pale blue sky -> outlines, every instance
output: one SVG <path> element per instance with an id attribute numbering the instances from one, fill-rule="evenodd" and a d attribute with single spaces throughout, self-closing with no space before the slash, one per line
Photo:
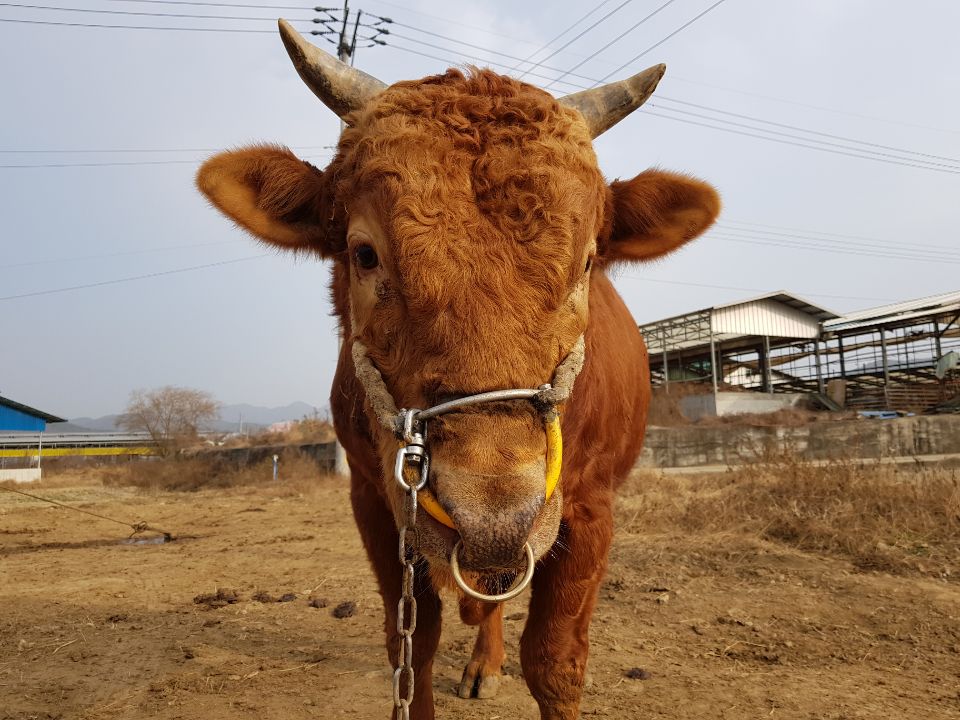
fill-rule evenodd
<path id="1" fill-rule="evenodd" d="M 107 0 L 43 2 L 50 6 L 116 11 L 264 17 L 262 21 L 212 20 L 0 8 L 0 19 L 267 30 L 263 33 L 149 31 L 0 22 L 0 86 L 2 93 L 0 176 L 0 298 L 242 259 L 235 263 L 74 291 L 0 300 L 0 393 L 65 417 L 117 412 L 133 388 L 174 384 L 206 389 L 223 401 L 279 406 L 297 400 L 326 407 L 337 344 L 326 291 L 327 266 L 261 249 L 212 210 L 193 189 L 193 172 L 208 151 L 260 140 L 286 143 L 320 166 L 337 136 L 337 119 L 300 83 L 275 33 L 274 17 L 310 18 L 312 11 L 227 8 Z M 956 235 L 960 189 L 959 5 L 941 0 L 728 0 L 615 75 L 619 78 L 661 61 L 669 68 L 652 104 L 608 132 L 596 143 L 602 169 L 610 179 L 631 176 L 652 165 L 692 172 L 716 184 L 725 199 L 724 226 L 665 262 L 619 269 L 617 284 L 639 322 L 783 288 L 840 312 L 959 288 L 960 248 Z M 447 65 L 408 50 L 463 63 L 483 58 L 514 65 L 505 55 L 527 57 L 601 3 L 549 3 L 356 0 L 356 8 L 394 18 L 388 46 L 359 49 L 356 65 L 388 82 L 439 72 Z M 676 0 L 567 78 L 580 85 L 604 77 L 711 6 L 714 0 Z M 633 0 L 533 71 L 551 77 L 574 67 L 657 8 L 661 0 Z M 623 2 L 611 0 L 552 46 L 557 48 Z M 85 167 L 5 167 L 109 162 L 160 163 Z M 241 0 L 254 5 L 299 5 L 295 0 Z M 138 152 L 30 152 L 26 150 L 134 150 Z M 490 51 L 459 45 L 435 35 L 462 40 Z M 550 89 L 562 94 L 578 88 L 560 83 Z M 817 144 L 828 152 L 783 143 Z M 774 142 L 728 131 L 778 138 Z M 866 154 L 889 162 L 850 157 Z"/>

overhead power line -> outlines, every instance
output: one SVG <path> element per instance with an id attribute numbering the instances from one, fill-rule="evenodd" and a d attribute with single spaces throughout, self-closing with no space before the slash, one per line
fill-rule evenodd
<path id="1" fill-rule="evenodd" d="M 670 73 L 671 80 L 758 98 L 770 101 L 804 107 L 824 112 L 891 124 L 946 133 L 959 134 L 960 130 L 937 127 L 873 116 L 764 94 L 727 87 L 698 80 L 680 77 L 674 73 Z M 384 4 L 403 9 L 409 12 L 450 24 L 483 32 L 489 35 L 509 40 L 516 44 L 536 45 L 536 43 L 519 38 L 509 37 L 479 26 L 469 25 L 453 20 L 409 9 L 397 3 L 386 3 L 381 0 L 371 0 L 375 3 Z M 533 55 L 545 49 L 606 3 L 602 4 L 582 17 L 578 21 L 533 53 Z M 460 43 L 459 40 L 428 31 L 411 25 L 405 25 L 395 20 L 396 25 Z M 519 66 L 511 66 L 509 70 L 514 71 Z M 570 73 L 575 77 L 585 77 Z M 124 0 L 112 0 L 120 3 Z M 610 62 L 606 62 L 610 66 L 614 65 Z M 532 58 L 528 55 L 527 62 Z M 540 67 L 547 68 L 541 63 Z"/>
<path id="2" fill-rule="evenodd" d="M 582 22 L 599 10 L 611 0 L 603 0 L 596 6 L 587 13 L 578 19 L 563 31 L 533 52 L 528 55 L 523 61 L 511 68 L 511 71 L 515 71 L 524 63 L 530 62 L 536 55 L 545 50 L 551 45 L 576 27 Z"/>
<path id="3" fill-rule="evenodd" d="M 195 159 L 157 160 L 121 161 L 91 162 L 83 162 L 71 163 L 65 162 L 10 164 L 0 164 L 0 169 L 52 168 L 93 167 L 153 166 L 174 165 L 196 165 L 204 161 L 202 157 Z M 328 159 L 333 156 L 318 156 L 304 155 L 302 159 L 309 160 L 313 159 L 318 160 Z"/>
<path id="4" fill-rule="evenodd" d="M 960 170 L 960 159 L 911 150 L 805 128 L 729 111 L 658 94 L 657 100 L 703 109 L 715 113 L 776 127 L 794 130 L 819 137 L 824 137 L 865 146 L 864 148 L 848 148 L 854 150 L 880 156 L 928 165 Z M 404 26 L 446 40 L 512 60 L 518 60 L 516 56 L 439 34 Z M 754 128 L 721 118 L 706 117 L 688 110 L 666 107 L 662 109 L 729 125 L 743 127 L 765 133 L 777 134 L 764 128 Z M 586 85 L 562 79 L 563 75 L 557 78 L 529 71 L 532 76 L 548 80 L 547 88 L 555 82 L 561 82 L 578 89 L 586 89 Z M 438 50 L 449 51 L 453 49 L 400 34 L 393 34 L 398 38 Z M 422 53 L 391 43 L 392 47 L 450 64 L 457 64 L 452 60 Z M 910 157 L 899 158 L 894 155 L 867 150 L 867 147 L 893 151 Z M 472 59 L 502 67 L 507 65 L 489 59 L 473 56 Z M 568 71 L 568 74 L 594 84 L 600 81 Z M 946 160 L 958 165 L 947 165 L 930 162 L 923 158 Z M 833 145 L 813 138 L 798 138 L 805 141 L 828 145 Z M 562 72 L 557 68 L 541 64 L 543 70 Z M 646 107 L 657 107 L 656 102 L 650 102 Z"/>
<path id="5" fill-rule="evenodd" d="M 654 17 L 676 0 L 666 0 L 668 1 L 659 6 L 650 13 L 602 47 L 590 55 L 584 58 L 577 64 L 543 88 L 548 89 L 553 85 L 572 73 L 573 71 L 578 69 L 587 62 L 603 52 L 640 26 Z"/>
<path id="6" fill-rule="evenodd" d="M 867 146 L 925 157 L 949 161 L 953 163 L 960 163 L 960 159 L 914 151 L 896 147 L 808 129 L 789 124 L 766 120 L 743 114 L 723 110 L 696 103 L 677 99 L 661 95 L 656 98 L 660 100 L 692 107 L 696 107 L 711 112 L 761 123 L 777 127 L 795 130 L 822 137 L 826 137 Z"/>
<path id="7" fill-rule="evenodd" d="M 268 257 L 270 253 L 239 258 L 177 269 L 115 279 L 92 283 L 17 294 L 1 297 L 0 301 L 4 301 L 62 293 L 78 290 L 100 287 L 193 271 L 238 263 Z"/>
<path id="8" fill-rule="evenodd" d="M 4 7 L 50 11 L 67 12 L 108 15 L 179 18 L 251 21 L 268 21 L 275 22 L 276 18 L 261 16 L 239 16 L 157 12 L 114 10 L 104 10 L 84 8 L 76 8 L 4 2 L 0 2 L 0 7 Z M 314 18 L 292 18 L 290 22 L 314 22 Z"/>
<path id="9" fill-rule="evenodd" d="M 833 237 L 819 237 L 801 232 L 788 233 L 765 229 L 761 227 L 746 227 L 747 223 L 737 223 L 740 227 L 729 224 L 725 221 L 720 221 L 713 227 L 719 230 L 723 230 L 727 232 L 755 234 L 764 237 L 774 236 L 835 245 L 842 245 L 874 251 L 915 253 L 937 257 L 951 257 L 960 260 L 960 250 L 936 245 L 927 245 L 922 243 L 906 242 L 893 243 L 889 241 L 866 239 L 858 240 Z"/>
<path id="10" fill-rule="evenodd" d="M 142 248 L 109 253 L 57 258 L 51 258 L 0 265 L 0 269 L 7 269 L 32 266 L 57 264 L 67 262 L 75 262 L 137 255 L 183 249 L 192 249 L 227 245 L 236 243 L 233 241 L 219 241 L 221 242 L 199 243 L 149 248 Z"/>
<path id="11" fill-rule="evenodd" d="M 191 27 L 147 26 L 116 24 L 85 23 L 21 19 L 0 18 L 0 22 L 21 24 L 54 26 L 111 29 L 142 30 L 171 31 L 199 32 L 247 33 L 276 35 L 276 30 L 263 30 L 247 28 L 201 28 Z"/>
<path id="12" fill-rule="evenodd" d="M 713 122 L 721 122 L 728 126 L 756 130 L 776 136 L 790 138 L 807 142 L 815 142 L 828 147 L 850 149 L 849 145 L 814 139 L 774 130 L 759 128 L 747 124 L 716 118 L 701 114 L 669 107 L 665 107 L 654 102 L 647 102 L 648 107 L 660 109 L 706 120 Z M 953 164 L 948 164 L 913 158 L 906 158 L 889 153 L 866 149 L 854 148 L 859 151 L 884 158 L 892 158 L 898 160 L 914 160 L 928 165 L 932 168 L 949 168 L 960 172 L 960 167 Z M 774 125 L 780 124 L 762 120 L 756 121 Z M 819 133 L 813 132 L 817 135 L 827 135 L 824 133 Z M 870 145 L 870 143 L 861 143 L 865 145 Z M 854 142 L 860 143 L 861 141 L 854 140 Z M 899 151 L 911 153 L 911 151 Z M 920 156 L 920 153 L 913 153 Z M 805 130 L 801 132 L 811 132 Z"/>
<path id="13" fill-rule="evenodd" d="M 399 33 L 388 31 L 389 36 L 441 51 L 458 52 L 458 50 L 435 44 Z M 464 41 L 447 38 L 452 42 L 510 60 L 523 60 L 516 56 L 490 49 Z M 506 64 L 489 59 L 464 53 L 464 57 L 494 66 L 507 68 Z M 551 81 L 551 76 L 529 71 L 528 72 L 531 76 Z M 456 65 L 456 61 L 425 55 L 434 59 Z M 388 46 L 392 48 L 405 49 L 401 46 L 388 42 Z M 559 69 L 554 69 L 559 73 Z"/>
<path id="14" fill-rule="evenodd" d="M 713 117 L 676 107 L 666 107 L 655 102 L 648 104 L 648 108 L 663 110 L 674 115 L 664 116 L 648 109 L 646 114 L 672 119 L 690 124 L 806 149 L 813 149 L 850 157 L 953 174 L 960 172 L 960 165 L 934 162 L 927 157 L 956 163 L 960 162 L 946 156 L 924 153 L 781 123 L 665 96 L 658 96 L 657 100 L 701 109 L 727 117 Z M 800 136 L 737 122 L 726 118 L 734 117 L 769 126 L 795 130 L 815 137 Z M 273 30 L 256 31 L 247 29 L 161 28 L 151 26 L 138 29 L 157 29 L 234 32 L 234 31 L 272 33 Z M 515 61 L 522 58 L 451 38 L 446 38 L 472 48 Z M 578 88 L 586 87 L 561 77 L 555 78 L 533 72 L 531 67 L 526 73 L 554 82 L 560 82 Z M 392 47 L 450 64 L 457 64 L 448 59 L 419 52 L 391 42 Z M 109 163 L 45 163 L 28 166 L 66 167 L 71 166 L 101 166 Z M 451 49 L 406 36 L 394 34 L 397 38 L 444 51 Z M 685 27 L 724 1 L 720 0 L 686 23 Z M 507 66 L 492 59 L 473 57 L 481 62 L 502 67 Z M 179 164 L 183 161 L 154 161 L 158 164 Z M 9 164 L 0 168 L 29 167 L 25 164 L 13 165 Z M 600 82 L 584 76 L 576 75 L 595 84 Z M 835 143 L 818 138 L 831 138 L 841 142 Z M 145 162 L 131 162 L 130 165 L 148 164 Z M 386 22 L 393 22 L 386 18 L 378 18 Z M 111 25 L 103 27 L 131 27 Z M 888 153 L 881 150 L 890 150 L 897 154 Z M 377 32 L 386 32 L 378 27 Z M 118 162 L 110 165 L 123 165 Z"/>
<path id="15" fill-rule="evenodd" d="M 591 25 L 558 48 L 544 58 L 532 64 L 530 68 L 521 73 L 518 77 L 522 78 L 533 70 L 532 69 L 540 66 L 545 62 L 555 56 L 596 27 L 602 23 L 632 1 L 633 0 L 626 0 Z"/>
<path id="16" fill-rule="evenodd" d="M 734 291 L 768 293 L 772 291 L 768 288 L 760 288 L 722 285 L 684 281 L 657 279 L 624 273 L 613 272 L 613 279 L 625 278 L 647 282 L 680 286 Z M 818 297 L 838 299 L 858 300 L 872 302 L 891 302 L 896 300 L 892 298 L 869 297 L 828 294 L 801 290 L 796 293 L 806 297 Z"/>
<path id="17" fill-rule="evenodd" d="M 117 148 L 105 149 L 79 149 L 75 148 L 51 149 L 0 149 L 0 154 L 125 154 L 210 152 L 222 152 L 224 147 L 217 148 L 179 148 L 121 149 Z M 334 150 L 338 146 L 332 145 L 311 145 L 307 146 L 287 146 L 292 150 L 300 151 L 309 150 Z"/>
<path id="18" fill-rule="evenodd" d="M 520 62 L 509 67 L 508 72 L 513 72 L 522 64 L 530 61 L 530 56 L 523 58 L 479 45 L 454 37 L 388 18 L 377 16 L 372 16 L 389 23 L 392 27 L 399 27 L 439 39 L 480 50 L 504 57 L 520 61 Z M 565 73 L 571 77 L 594 82 L 593 78 L 585 75 L 581 75 L 574 72 L 566 72 L 562 68 L 549 66 L 542 63 L 538 66 L 544 70 L 560 73 Z M 531 72 L 530 75 L 551 81 L 556 79 L 552 76 L 544 75 Z M 582 53 L 572 53 L 567 53 L 577 57 L 588 57 Z M 565 84 L 572 84 L 562 80 L 556 81 Z M 440 46 L 433 46 L 441 49 L 452 50 L 452 48 L 440 48 Z M 397 35 L 390 30 L 386 34 Z M 364 25 L 364 27 L 374 27 L 371 25 Z M 606 63 L 610 66 L 614 63 Z"/>
<path id="19" fill-rule="evenodd" d="M 937 127 L 869 115 L 748 91 L 718 85 L 671 74 L 672 80 L 781 103 L 804 107 L 824 112 L 891 124 L 945 133 L 958 134 L 960 130 Z M 187 2 L 183 0 L 107 0 L 110 2 L 133 3 L 156 5 L 215 7 L 273 10 L 315 10 L 313 6 L 263 5 L 259 4 L 208 2 Z M 482 32 L 491 36 L 509 40 L 513 43 L 534 46 L 534 42 L 520 38 L 509 37 L 480 26 L 467 24 L 439 16 L 410 9 L 401 4 L 372 0 L 373 2 L 403 9 L 407 12 L 427 17 L 449 24 Z M 399 26 L 429 34 L 456 42 L 460 41 L 413 26 L 393 21 Z M 574 26 L 605 4 L 611 0 L 606 1 L 579 20 Z M 547 46 L 570 30 L 572 26 L 551 41 Z M 332 11 L 340 9 L 331 7 L 322 9 Z M 548 47 L 544 44 L 534 54 Z M 569 73 L 575 77 L 585 77 Z"/>
<path id="20" fill-rule="evenodd" d="M 0 164 L 0 169 L 37 168 L 58 168 L 81 167 L 111 167 L 134 166 L 154 166 L 188 164 L 195 164 L 201 161 L 195 159 L 187 160 L 182 160 L 129 161 L 123 161 L 63 163 L 42 163 L 20 164 Z"/>
<path id="21" fill-rule="evenodd" d="M 933 250 L 917 245 L 905 245 L 898 248 L 886 246 L 873 246 L 863 243 L 835 240 L 753 230 L 732 228 L 719 225 L 709 231 L 714 235 L 723 234 L 727 237 L 754 240 L 762 240 L 766 242 L 779 242 L 800 245 L 807 249 L 842 250 L 849 253 L 853 252 L 901 259 L 938 261 L 943 260 L 951 262 L 960 261 L 960 253 L 955 251 Z"/>
<path id="22" fill-rule="evenodd" d="M 949 171 L 960 171 L 960 161 L 949 157 L 920 152 L 824 132 L 723 110 L 662 95 L 656 95 L 658 100 L 704 109 L 708 111 L 732 117 L 737 117 L 770 126 L 791 129 L 818 137 L 800 137 L 771 130 L 741 124 L 722 117 L 718 118 L 706 116 L 679 108 L 658 106 L 655 102 L 646 103 L 648 108 L 660 107 L 665 110 L 728 126 L 741 128 L 816 144 L 861 153 L 853 156 L 868 159 L 887 158 L 894 161 L 905 161 L 912 167 L 945 168 Z M 428 33 L 441 38 L 511 60 L 518 60 L 515 56 L 437 34 Z M 457 64 L 454 60 L 424 53 L 390 42 L 391 47 L 449 64 Z M 435 49 L 450 52 L 451 48 L 395 33 L 394 37 Z M 570 85 L 578 89 L 587 89 L 584 85 L 559 78 L 554 78 L 533 72 L 528 73 L 534 76 Z M 499 67 L 506 67 L 505 63 L 464 53 L 468 58 Z M 865 147 L 855 147 L 819 140 L 820 136 L 835 139 L 848 143 L 854 143 Z M 909 157 L 902 157 L 881 152 L 872 148 L 888 149 Z M 954 165 L 933 162 L 924 158 L 935 158 L 959 163 Z M 594 84 L 599 82 L 589 77 L 569 73 Z M 554 70 L 548 66 L 540 65 L 543 69 Z M 764 136 L 768 140 L 775 139 Z"/>
<path id="23" fill-rule="evenodd" d="M 760 99 L 791 105 L 844 116 L 867 120 L 943 133 L 960 134 L 960 129 L 950 129 L 925 125 L 869 115 L 788 99 L 750 91 L 746 91 L 682 77 L 672 73 L 670 77 L 672 81 L 677 81 Z"/>
<path id="24" fill-rule="evenodd" d="M 861 248 L 845 248 L 830 244 L 816 243 L 804 238 L 791 239 L 780 237 L 760 237 L 732 232 L 728 230 L 712 230 L 710 236 L 718 239 L 739 243 L 813 251 L 857 256 L 942 264 L 955 264 L 960 265 L 960 257 L 952 256 L 933 256 L 916 252 L 895 252 L 878 249 L 874 251 Z"/>
<path id="25" fill-rule="evenodd" d="M 451 42 L 512 60 L 522 60 L 521 64 L 527 61 L 516 56 L 452 37 L 399 22 L 391 21 L 394 26 L 400 27 L 433 37 Z M 386 34 L 437 49 L 453 52 L 458 52 L 456 49 L 433 44 L 395 33 L 391 29 Z M 531 76 L 540 78 L 549 81 L 553 81 L 555 77 L 532 72 L 528 72 Z M 560 73 L 564 72 L 561 68 L 553 67 L 541 64 L 539 67 L 544 70 Z M 592 78 L 574 73 L 569 73 L 569 76 L 592 82 Z M 577 87 L 582 87 L 566 81 L 560 80 L 561 83 Z M 516 70 L 516 67 L 510 67 L 508 71 Z M 499 64 L 500 67 L 508 67 L 504 64 Z M 388 43 L 391 48 L 396 46 Z"/>
<path id="26" fill-rule="evenodd" d="M 650 46 L 645 50 L 617 68 L 612 71 L 595 83 L 595 85 L 602 84 L 611 77 L 626 68 L 632 65 L 639 59 L 666 42 L 726 1 L 727 0 L 715 0 L 717 1 L 656 43 Z"/>
<path id="27" fill-rule="evenodd" d="M 884 240 L 866 236 L 836 233 L 819 230 L 802 229 L 777 225 L 743 221 L 724 217 L 721 222 L 725 225 L 731 224 L 763 229 L 769 233 L 769 229 L 787 231 L 794 235 L 823 235 L 836 238 L 866 241 L 875 244 L 893 245 L 901 248 L 905 243 L 898 241 Z M 926 243 L 922 247 L 947 250 L 952 252 L 957 250 L 955 245 L 940 245 Z M 918 243 L 911 243 L 914 247 Z"/>
<path id="28" fill-rule="evenodd" d="M 867 154 L 861 154 L 857 148 L 849 148 L 849 152 L 825 147 L 771 137 L 754 132 L 750 132 L 675 116 L 667 115 L 650 110 L 645 110 L 645 115 L 712 129 L 796 147 L 810 149 L 833 154 L 906 167 L 910 167 L 951 174 L 960 174 L 960 168 L 953 170 L 910 162 L 903 162 Z M 769 132 L 759 128 L 755 128 L 760 132 Z M 812 139 L 808 142 L 818 142 Z M 869 153 L 865 149 L 862 153 Z"/>
<path id="29" fill-rule="evenodd" d="M 933 171 L 954 174 L 960 173 L 960 167 L 932 162 L 922 158 L 927 154 L 904 150 L 897 151 L 914 157 L 900 157 L 870 149 L 828 142 L 812 137 L 795 136 L 764 128 L 748 126 L 721 118 L 708 118 L 709 122 L 703 122 L 704 116 L 678 108 L 660 106 L 653 102 L 647 102 L 643 114 L 723 131 L 801 148 L 818 150 L 844 156 Z M 458 61 L 423 52 L 390 42 L 389 47 L 455 66 Z M 465 54 L 468 58 L 500 67 L 507 67 L 505 63 Z M 650 108 L 659 108 L 667 112 L 701 119 L 695 120 L 658 113 Z M 452 49 L 421 41 L 414 41 L 426 46 L 446 51 Z M 582 89 L 587 87 L 565 80 L 561 82 Z M 755 122 L 777 124 L 758 118 L 752 118 Z M 868 146 L 872 143 L 850 140 L 848 142 L 858 142 Z M 405 36 L 394 36 L 406 40 L 414 40 Z M 491 54 L 504 55 L 488 49 Z M 782 139 L 771 135 L 795 139 Z M 750 132 L 737 127 L 755 131 Z M 821 134 L 814 130 L 812 134 Z"/>
<path id="30" fill-rule="evenodd" d="M 413 9 L 406 4 L 402 4 L 390 2 L 383 0 L 367 0 L 379 5 L 384 5 L 401 9 L 408 13 L 430 18 L 447 24 L 480 32 L 495 37 L 508 40 L 515 44 L 520 44 L 532 46 L 538 43 L 526 39 L 511 37 L 492 31 L 488 28 L 477 25 L 468 24 L 461 21 L 451 19 Z"/>
<path id="31" fill-rule="evenodd" d="M 300 5 L 296 6 L 276 5 L 268 5 L 237 3 L 213 2 L 188 2 L 184 0 L 108 0 L 113 2 L 149 4 L 185 6 L 197 6 L 220 7 L 240 8 L 274 10 L 296 10 L 311 11 L 316 9 L 312 6 Z M 327 9 L 332 10 L 339 9 L 332 7 Z"/>

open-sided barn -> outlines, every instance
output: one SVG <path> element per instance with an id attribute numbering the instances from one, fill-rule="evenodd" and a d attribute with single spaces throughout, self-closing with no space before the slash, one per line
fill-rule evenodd
<path id="1" fill-rule="evenodd" d="M 841 316 L 787 292 L 782 291 L 739 302 L 720 305 L 641 325 L 650 353 L 652 384 L 669 388 L 670 383 L 699 382 L 706 386 L 698 415 L 770 410 L 791 404 L 786 394 L 810 393 L 831 409 L 846 407 L 861 409 L 923 410 L 949 403 L 960 391 L 960 291 L 873 308 Z M 752 397 L 742 391 L 755 391 Z"/>

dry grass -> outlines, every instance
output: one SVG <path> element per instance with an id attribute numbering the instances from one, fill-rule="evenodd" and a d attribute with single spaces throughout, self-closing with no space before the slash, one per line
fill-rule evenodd
<path id="1" fill-rule="evenodd" d="M 960 578 L 960 471 L 934 467 L 911 467 L 869 464 L 848 460 L 817 467 L 800 461 L 793 454 L 767 454 L 760 462 L 721 474 L 676 476 L 637 470 L 620 494 L 628 532 L 697 535 L 745 534 L 812 552 L 847 559 L 858 569 L 922 575 L 956 581 Z M 281 493 L 310 493 L 324 476 L 313 459 L 290 448 L 281 454 L 279 483 L 272 482 L 272 462 L 268 459 L 243 467 L 231 466 L 215 456 L 141 460 L 122 464 L 66 469 L 42 486 L 90 485 L 125 486 L 151 491 L 188 491 L 249 486 L 270 487 Z"/>
<path id="2" fill-rule="evenodd" d="M 682 398 L 692 395 L 697 395 L 712 392 L 711 387 L 703 383 L 685 382 L 687 383 L 674 383 L 667 386 L 662 385 L 652 388 L 651 400 L 648 413 L 648 423 L 655 426 L 668 427 L 686 426 L 693 423 L 680 411 L 680 402 Z"/>
<path id="3" fill-rule="evenodd" d="M 859 569 L 925 575 L 953 580 L 960 580 L 960 474 L 955 470 L 869 465 L 845 461 L 817 467 L 786 456 L 719 475 L 691 476 L 664 476 L 649 472 L 638 473 L 626 489 L 632 506 L 639 506 L 634 520 L 646 531 L 693 533 L 746 533 L 804 550 L 848 559 Z"/>
<path id="4" fill-rule="evenodd" d="M 50 488 L 101 486 L 101 478 L 104 472 L 104 464 L 90 461 L 70 462 L 70 459 L 57 458 L 43 462 L 43 480 L 39 483 L 16 483 L 12 481 L 1 481 L 0 485 L 30 491 L 30 488 Z"/>
<path id="5" fill-rule="evenodd" d="M 194 456 L 165 459 L 154 459 L 113 467 L 101 468 L 101 479 L 105 486 L 129 486 L 152 491 L 195 491 L 205 489 L 219 489 L 245 486 L 273 484 L 272 473 L 272 460 L 268 458 L 256 463 L 240 467 L 227 463 L 215 456 L 203 457 Z M 282 484 L 314 482 L 322 473 L 315 461 L 293 449 L 287 449 L 280 454 L 278 482 Z"/>
<path id="6" fill-rule="evenodd" d="M 275 445 L 317 443 L 332 442 L 335 438 L 335 433 L 331 422 L 318 416 L 311 416 L 292 423 L 287 429 L 275 432 L 265 431 L 240 437 L 232 437 L 224 443 L 224 447 L 253 447 L 267 445 Z"/>

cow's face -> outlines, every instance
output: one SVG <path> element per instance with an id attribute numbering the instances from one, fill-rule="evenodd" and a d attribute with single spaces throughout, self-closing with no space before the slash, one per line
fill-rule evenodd
<path id="1" fill-rule="evenodd" d="M 441 78 L 392 87 L 361 113 L 342 136 L 336 194 L 344 206 L 345 242 L 342 258 L 349 274 L 349 320 L 353 336 L 362 341 L 399 407 L 426 408 L 448 399 L 499 389 L 534 388 L 551 381 L 553 372 L 586 329 L 589 279 L 602 227 L 606 188 L 598 169 L 587 130 L 576 112 L 560 107 L 548 94 L 484 71 L 467 79 L 455 71 Z M 457 534 L 424 517 L 421 527 L 421 549 L 446 559 L 458 532 L 463 541 L 462 564 L 474 568 L 509 567 L 522 558 L 527 540 L 537 554 L 547 551 L 556 537 L 563 495 L 558 491 L 545 503 L 545 434 L 541 416 L 529 401 L 478 406 L 433 420 L 428 425 L 432 491 L 456 524 Z M 398 442 L 385 431 L 378 437 L 385 484 L 399 513 L 402 496 L 390 473 Z"/>
<path id="2" fill-rule="evenodd" d="M 715 218 L 719 204 L 714 190 L 696 180 L 661 172 L 647 172 L 625 183 L 604 184 L 592 149 L 590 128 L 578 111 L 564 107 L 543 91 L 484 70 L 467 77 L 452 70 L 445 75 L 391 86 L 348 116 L 336 159 L 322 173 L 279 148 L 262 147 L 222 154 L 205 163 L 198 177 L 199 188 L 225 213 L 266 242 L 294 249 L 311 249 L 335 262 L 334 289 L 337 311 L 350 339 L 362 341 L 398 407 L 426 408 L 449 399 L 496 389 L 534 388 L 551 381 L 553 372 L 587 328 L 590 275 L 614 260 L 657 258 L 700 233 Z M 435 561 L 446 561 L 458 536 L 463 541 L 462 566 L 477 570 L 517 569 L 528 541 L 538 558 L 555 543 L 561 515 L 562 488 L 545 500 L 545 435 L 542 419 L 530 402 L 506 402 L 477 406 L 429 421 L 428 442 L 432 463 L 430 488 L 456 525 L 456 532 L 419 513 L 420 549 Z M 398 440 L 370 416 L 374 440 L 383 473 L 384 492 L 399 519 L 404 498 L 392 475 Z"/>

